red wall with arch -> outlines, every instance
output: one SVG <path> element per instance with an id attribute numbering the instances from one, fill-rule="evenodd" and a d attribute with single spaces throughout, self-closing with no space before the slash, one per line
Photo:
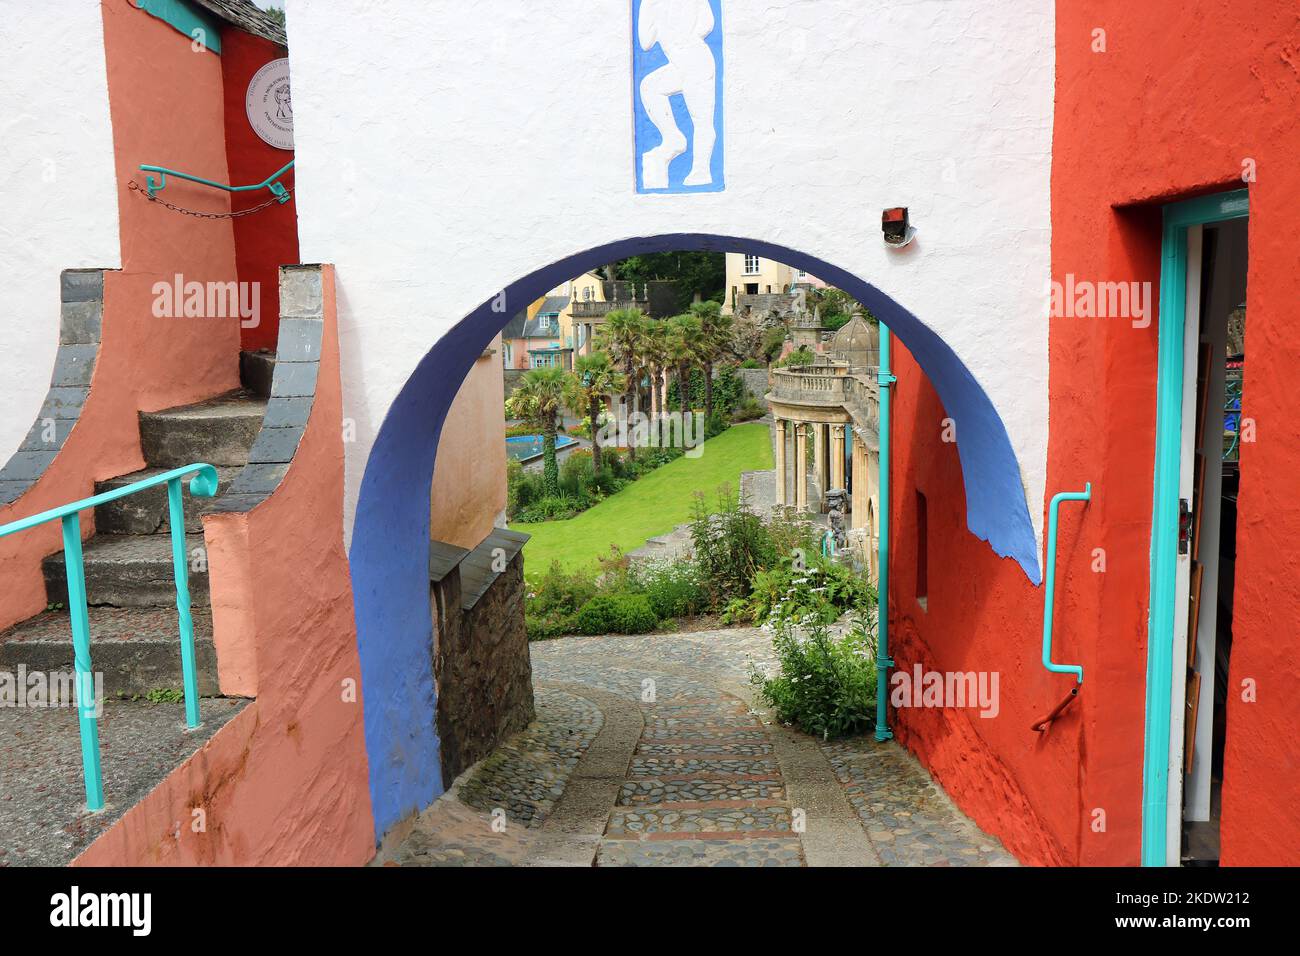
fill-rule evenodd
<path id="1" fill-rule="evenodd" d="M 1295 211 L 1300 184 L 1300 12 L 1290 0 L 1243 5 L 1217 0 L 1136 4 L 1122 0 L 1057 4 L 1057 74 L 1052 181 L 1052 279 L 1152 282 L 1158 294 L 1162 204 L 1201 194 L 1249 186 L 1250 218 L 1245 413 L 1256 419 L 1258 440 L 1242 448 L 1234 622 L 1221 835 L 1224 865 L 1294 864 L 1300 857 L 1300 821 L 1292 807 L 1300 786 L 1300 696 L 1293 691 L 1300 679 L 1300 506 L 1293 492 L 1300 467 L 1300 425 L 1290 384 L 1300 372 L 1300 346 L 1293 330 L 1300 276 L 1295 266 L 1300 230 Z M 993 721 L 960 711 L 901 710 L 896 717 L 899 740 L 916 752 L 964 809 L 1028 863 L 1129 864 L 1139 862 L 1155 413 L 1157 322 L 1138 329 L 1129 320 L 1043 317 L 1050 322 L 1050 435 L 1047 495 L 1093 483 L 1091 503 L 1062 505 L 1054 659 L 1084 664 L 1086 679 L 1080 698 L 1044 739 L 1028 728 L 1069 690 L 1070 678 L 1046 673 L 1040 664 L 1042 596 L 965 530 L 963 490 L 954 447 L 941 441 L 942 407 L 911 359 L 900 348 L 891 596 L 899 667 L 919 660 L 932 669 L 1001 669 L 1002 713 Z M 914 489 L 928 496 L 930 555 L 928 611 L 915 601 Z M 1247 703 L 1239 692 L 1244 679 L 1256 683 L 1257 700 Z M 1247 159 L 1253 161 L 1255 181 L 1242 182 Z"/>

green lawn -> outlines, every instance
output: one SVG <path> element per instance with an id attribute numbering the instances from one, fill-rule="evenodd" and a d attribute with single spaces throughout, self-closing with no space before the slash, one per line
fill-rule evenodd
<path id="1" fill-rule="evenodd" d="M 738 424 L 705 443 L 699 458 L 681 457 L 653 471 L 593 507 L 571 519 L 534 523 L 514 523 L 509 527 L 533 535 L 524 548 L 526 574 L 530 579 L 544 573 L 556 559 L 568 570 L 594 564 L 598 557 L 607 556 L 612 544 L 627 552 L 643 545 L 649 537 L 663 534 L 691 518 L 695 491 L 702 491 L 711 505 L 721 485 L 727 484 L 737 491 L 741 472 L 773 468 L 768 428 L 763 424 Z"/>

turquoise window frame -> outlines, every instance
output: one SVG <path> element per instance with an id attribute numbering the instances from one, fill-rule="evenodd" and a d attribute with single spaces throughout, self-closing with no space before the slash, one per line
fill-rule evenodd
<path id="1" fill-rule="evenodd" d="M 1156 445 L 1154 475 L 1143 776 L 1141 862 L 1145 866 L 1166 866 L 1169 740 L 1178 548 L 1188 253 L 1188 229 L 1249 216 L 1248 190 L 1242 189 L 1174 203 L 1164 207 L 1159 305 Z"/>

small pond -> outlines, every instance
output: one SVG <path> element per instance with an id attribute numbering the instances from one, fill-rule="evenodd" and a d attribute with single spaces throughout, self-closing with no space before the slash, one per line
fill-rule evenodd
<path id="1" fill-rule="evenodd" d="M 541 456 L 543 452 L 543 436 L 541 434 L 506 437 L 506 449 L 509 459 L 524 462 L 530 461 Z M 575 439 L 561 435 L 556 438 L 557 451 L 577 443 Z"/>

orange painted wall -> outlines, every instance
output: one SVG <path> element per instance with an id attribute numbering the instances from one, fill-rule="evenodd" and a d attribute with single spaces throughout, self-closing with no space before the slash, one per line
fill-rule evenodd
<path id="1" fill-rule="evenodd" d="M 221 66 L 216 54 L 194 52 L 184 36 L 124 0 L 103 0 L 106 60 L 120 213 L 122 270 L 106 274 L 102 341 L 88 401 L 63 450 L 39 483 L 13 505 L 0 509 L 0 523 L 91 495 L 94 481 L 132 472 L 145 466 L 139 445 L 138 414 L 199 400 L 237 386 L 239 328 L 236 319 L 154 318 L 152 285 L 181 273 L 186 279 L 228 281 L 236 278 L 234 242 L 229 220 L 202 220 L 170 212 L 127 189 L 128 181 L 144 182 L 137 165 L 147 163 L 198 171 L 221 181 L 226 175 Z M 0 541 L 0 572 L 7 584 L 0 594 L 0 628 L 44 610 L 46 599 L 39 563 L 42 557 L 61 548 L 58 524 Z M 172 182 L 164 195 L 177 204 L 216 211 L 230 208 L 224 195 Z M 83 534 L 90 535 L 94 515 L 82 515 Z"/>
<path id="2" fill-rule="evenodd" d="M 325 325 L 317 392 L 305 435 L 284 481 L 271 497 L 246 515 L 206 515 L 217 641 L 256 643 L 245 659 L 254 662 L 258 698 L 82 854 L 77 865 L 340 865 L 365 863 L 374 853 L 359 667 L 349 571 L 342 536 L 342 410 L 333 268 L 323 267 Z M 253 578 L 229 572 L 230 557 L 243 554 L 252 562 Z M 196 834 L 190 826 L 195 808 L 204 810 L 207 831 Z"/>
<path id="3" fill-rule="evenodd" d="M 1053 279 L 1159 282 L 1161 203 L 1241 186 L 1242 161 L 1255 159 L 1259 180 L 1249 184 L 1251 205 L 1245 405 L 1258 427 L 1259 441 L 1243 446 L 1231 687 L 1250 677 L 1259 684 L 1257 703 L 1230 694 L 1222 826 L 1222 861 L 1229 865 L 1294 863 L 1300 856 L 1300 824 L 1290 799 L 1300 790 L 1300 698 L 1292 692 L 1300 675 L 1295 649 L 1300 608 L 1300 506 L 1293 491 L 1300 468 L 1300 433 L 1292 395 L 1300 354 L 1291 326 L 1300 288 L 1294 253 L 1300 242 L 1294 199 L 1300 192 L 1300 125 L 1300 16 L 1290 1 L 1239 6 L 1220 0 L 1134 4 L 1121 0 L 1057 4 L 1057 88 L 1052 186 Z M 1128 319 L 1051 319 L 1048 495 L 1094 483 L 1092 503 L 1062 506 L 1055 658 L 1084 664 L 1087 680 L 1081 697 L 1044 740 L 1029 732 L 1029 721 L 1050 709 L 1069 688 L 1069 677 L 1049 677 L 1040 665 L 1042 595 L 965 532 L 963 492 L 954 448 L 940 441 L 941 406 L 910 358 L 899 356 L 893 599 L 900 666 L 918 659 L 937 669 L 1002 669 L 1002 717 L 987 721 L 961 713 L 914 710 L 897 715 L 899 738 L 922 758 L 962 807 L 1026 861 L 1129 865 L 1139 862 L 1157 339 L 1156 323 L 1136 329 Z M 928 613 L 915 604 L 914 492 L 919 487 L 928 497 L 931 561 Z M 1093 572 L 1094 548 L 1105 549 L 1106 572 Z M 1106 52 L 1092 51 L 1097 29 L 1105 30 Z M 1097 810 L 1105 812 L 1105 832 L 1092 830 Z"/>
<path id="4" fill-rule="evenodd" d="M 431 493 L 431 538 L 465 548 L 474 548 L 491 532 L 496 517 L 504 510 L 506 503 L 505 429 L 503 411 L 503 374 L 498 337 L 490 353 L 476 362 L 458 392 L 449 412 L 441 434 Z"/>

